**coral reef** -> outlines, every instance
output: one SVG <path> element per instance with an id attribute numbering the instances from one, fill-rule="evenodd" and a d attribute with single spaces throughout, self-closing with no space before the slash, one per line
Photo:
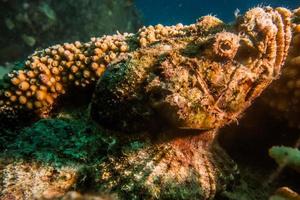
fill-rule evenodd
<path id="1" fill-rule="evenodd" d="M 1 31 L 0 36 L 0 63 L 24 59 L 26 56 L 37 48 L 43 48 L 61 42 L 81 40 L 85 41 L 87 38 L 105 34 L 111 34 L 118 30 L 124 32 L 132 32 L 137 30 L 141 25 L 137 12 L 131 1 L 125 0 L 116 1 L 106 0 L 69 0 L 57 3 L 50 0 L 37 1 L 21 0 L 13 0 L 11 1 L 0 1 L 0 14 L 1 18 L 0 27 Z"/>
<path id="2" fill-rule="evenodd" d="M 105 70 L 106 66 L 129 49 L 125 39 L 131 36 L 127 34 L 119 34 L 111 36 L 105 36 L 101 38 L 92 38 L 92 42 L 84 43 L 77 42 L 73 43 L 65 43 L 62 45 L 56 45 L 34 53 L 25 63 L 25 68 L 13 70 L 5 77 L 2 86 L 0 97 L 0 102 L 2 112 L 7 107 L 15 109 L 23 109 L 34 110 L 40 115 L 47 115 L 52 106 L 58 97 L 66 92 L 70 87 L 75 86 L 85 87 L 94 82 L 100 77 Z"/>
<path id="3" fill-rule="evenodd" d="M 120 191 L 115 187 L 127 187 L 129 192 L 138 190 L 134 187 L 139 187 L 138 191 L 145 191 L 160 198 L 174 198 L 172 191 L 180 190 L 182 194 L 192 194 L 195 198 L 206 199 L 213 198 L 215 191 L 222 189 L 220 182 L 224 182 L 220 174 L 224 175 L 226 181 L 234 172 L 226 172 L 226 167 L 230 161 L 224 156 L 220 159 L 220 154 L 211 150 L 218 145 L 214 136 L 217 129 L 235 120 L 268 85 L 273 79 L 277 78 L 287 55 L 291 37 L 290 22 L 291 13 L 285 9 L 257 8 L 247 12 L 244 16 L 240 17 L 234 27 L 226 27 L 218 20 L 213 17 L 206 17 L 199 20 L 194 26 L 198 29 L 197 34 L 190 33 L 184 37 L 171 36 L 167 39 L 155 40 L 151 48 L 141 48 L 132 53 L 129 57 L 112 64 L 98 83 L 94 93 L 91 110 L 92 117 L 101 125 L 110 129 L 126 132 L 150 131 L 148 138 L 154 137 L 150 142 L 151 149 L 121 157 L 121 162 L 115 159 L 106 161 L 102 168 L 108 168 L 108 182 L 102 182 L 103 188 L 106 184 L 109 191 Z M 135 177 L 140 162 L 142 169 L 148 169 L 146 165 L 141 164 L 143 158 L 154 165 L 149 165 L 149 173 L 144 181 L 140 176 Z M 191 185 L 195 185 L 193 181 L 197 176 L 202 192 L 190 187 L 185 187 L 179 183 L 186 181 Z M 190 163 L 180 155 L 187 155 L 202 158 Z M 190 137 L 188 129 L 196 129 L 203 138 L 194 135 Z M 165 134 L 160 133 L 169 128 L 187 130 L 181 132 L 174 130 Z M 205 176 L 201 176 L 203 171 L 212 176 L 208 185 Z M 163 152 L 163 158 L 158 158 L 151 151 Z M 207 21 L 219 22 L 214 26 L 206 27 Z M 156 150 L 162 144 L 170 149 Z M 110 174 L 119 174 L 117 180 Z M 193 197 L 183 195 L 182 199 L 188 199 Z M 155 132 L 160 132 L 159 138 L 155 137 Z M 150 38 L 150 31 L 145 30 Z M 218 160 L 223 167 L 218 167 Z M 266 34 L 257 38 L 258 34 Z M 181 171 L 177 175 L 174 171 Z M 188 162 L 189 166 L 182 164 Z"/>
<path id="4" fill-rule="evenodd" d="M 31 116 L 27 114 L 33 112 L 41 116 L 47 116 L 65 93 L 76 93 L 78 89 L 93 86 L 98 79 L 91 103 L 90 111 L 92 119 L 108 131 L 104 131 L 95 125 L 96 129 L 91 134 L 100 134 L 101 130 L 107 135 L 84 142 L 77 146 L 67 142 L 61 149 L 52 148 L 57 142 L 43 142 L 46 146 L 30 142 L 21 142 L 17 141 L 29 141 L 33 138 L 43 141 L 43 137 L 36 136 L 43 130 L 36 127 L 20 134 L 14 145 L 9 145 L 7 155 L 19 146 L 26 147 L 19 150 L 21 157 L 32 155 L 34 159 L 40 158 L 35 149 L 41 149 L 43 155 L 49 145 L 54 155 L 49 159 L 64 158 L 70 154 L 72 162 L 93 163 L 92 175 L 93 189 L 99 193 L 115 194 L 119 199 L 212 199 L 229 185 L 237 172 L 234 163 L 218 144 L 218 130 L 225 125 L 237 120 L 243 112 L 279 74 L 287 56 L 290 45 L 293 13 L 283 8 L 257 7 L 238 17 L 235 24 L 226 24 L 215 17 L 209 16 L 202 17 L 194 24 L 188 25 L 164 26 L 160 25 L 141 28 L 137 34 L 118 34 L 91 39 L 88 43 L 75 42 L 56 45 L 37 52 L 30 56 L 23 66 L 7 74 L 1 83 L 0 106 L 1 117 L 14 119 L 21 116 Z M 113 137 L 113 151 L 99 152 L 99 159 L 89 161 L 85 154 L 98 158 L 97 153 L 86 147 L 97 141 L 102 141 L 107 150 L 109 146 L 102 138 Z M 63 134 L 58 134 L 53 126 L 50 132 L 44 131 L 48 134 L 68 140 L 66 128 L 62 128 Z M 62 190 L 53 189 L 45 195 L 60 195 L 74 186 L 73 182 Z M 13 184 L 5 184 L 3 191 L 16 191 Z M 9 175 L 14 173 L 7 163 L 2 169 Z M 69 137 L 80 140 L 85 131 L 80 132 Z M 30 194 L 37 186 L 30 185 L 31 189 L 24 186 Z M 72 146 L 71 153 L 65 149 L 68 145 Z M 12 192 L 1 195 L 18 196 Z M 30 132 L 37 133 L 30 138 Z M 69 127 L 62 122 L 62 127 Z M 5 183 L 10 181 L 4 178 Z M 75 131 L 79 130 L 71 127 Z"/>
<path id="5" fill-rule="evenodd" d="M 293 30 L 293 39 L 291 45 L 290 52 L 282 72 L 281 79 L 273 83 L 263 96 L 262 101 L 267 106 L 269 106 L 272 111 L 274 116 L 278 118 L 286 120 L 290 127 L 300 128 L 299 118 L 300 112 L 300 64 L 300 53 L 299 49 L 300 41 L 300 9 L 295 9 L 295 16 L 293 19 L 294 23 Z"/>

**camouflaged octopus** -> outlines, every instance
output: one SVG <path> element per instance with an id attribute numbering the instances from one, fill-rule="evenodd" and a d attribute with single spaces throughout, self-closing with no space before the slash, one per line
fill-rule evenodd
<path id="1" fill-rule="evenodd" d="M 3 80 L 0 98 L 0 112 L 3 120 L 7 118 L 15 119 L 19 116 L 34 113 L 43 117 L 48 116 L 54 106 L 65 93 L 73 93 L 79 88 L 86 87 L 97 82 L 91 103 L 91 117 L 103 127 L 117 132 L 118 137 L 123 138 L 124 144 L 130 141 L 140 141 L 142 146 L 134 151 L 127 152 L 121 151 L 110 157 L 99 166 L 99 181 L 102 191 L 116 193 L 125 198 L 174 199 L 211 199 L 232 180 L 236 169 L 234 164 L 217 143 L 217 130 L 230 122 L 236 121 L 241 114 L 252 102 L 273 80 L 278 78 L 288 52 L 292 37 L 293 13 L 285 8 L 258 7 L 250 10 L 241 16 L 237 16 L 236 23 L 226 24 L 214 16 L 204 16 L 194 24 L 188 25 L 164 26 L 160 25 L 141 28 L 136 34 L 119 34 L 94 38 L 90 42 L 84 43 L 76 42 L 53 46 L 35 53 L 29 57 L 24 66 L 9 73 Z"/>

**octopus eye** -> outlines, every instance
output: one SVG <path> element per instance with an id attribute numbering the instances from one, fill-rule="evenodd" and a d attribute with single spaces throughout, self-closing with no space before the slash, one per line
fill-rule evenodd
<path id="1" fill-rule="evenodd" d="M 216 34 L 215 39 L 213 46 L 213 51 L 216 56 L 221 58 L 232 59 L 234 58 L 238 50 L 239 46 L 239 37 L 235 34 L 228 32 L 223 32 Z"/>

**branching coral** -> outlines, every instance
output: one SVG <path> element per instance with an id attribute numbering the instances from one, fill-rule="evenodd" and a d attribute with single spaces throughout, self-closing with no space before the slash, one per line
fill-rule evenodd
<path id="1" fill-rule="evenodd" d="M 29 57 L 25 64 L 24 68 L 12 71 L 8 74 L 2 86 L 0 97 L 0 101 L 1 111 L 5 113 L 5 109 L 12 108 L 16 110 L 21 109 L 35 110 L 40 115 L 47 114 L 58 97 L 66 92 L 71 87 L 85 87 L 96 81 L 101 76 L 108 64 L 129 50 L 129 47 L 125 40 L 131 36 L 128 34 L 118 34 L 111 36 L 105 36 L 101 38 L 92 38 L 91 42 L 85 43 L 76 42 L 72 43 L 66 43 L 62 45 L 56 45 L 35 53 Z"/>

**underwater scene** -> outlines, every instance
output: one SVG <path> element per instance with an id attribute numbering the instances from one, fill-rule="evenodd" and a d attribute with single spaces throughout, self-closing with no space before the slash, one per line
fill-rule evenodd
<path id="1" fill-rule="evenodd" d="M 210 200 L 300 200 L 300 0 L 218 0 L 214 1 L 180 0 L 0 0 L 0 200 Z"/>

